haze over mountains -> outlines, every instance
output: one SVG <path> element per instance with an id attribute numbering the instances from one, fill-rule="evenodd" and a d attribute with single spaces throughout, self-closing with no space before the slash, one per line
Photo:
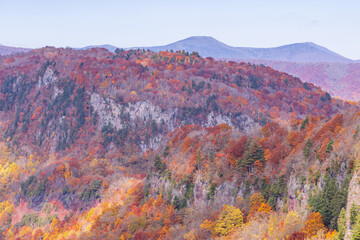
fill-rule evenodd
<path id="1" fill-rule="evenodd" d="M 206 36 L 194 36 L 163 46 L 139 47 L 132 47 L 132 49 L 148 49 L 156 52 L 169 50 L 180 51 L 184 50 L 188 52 L 198 52 L 201 56 L 208 57 L 228 59 L 259 59 L 275 61 L 306 62 L 339 62 L 346 63 L 357 62 L 340 55 L 323 47 L 310 42 L 289 44 L 277 47 L 267 48 L 234 47 L 221 42 L 212 37 Z M 30 50 L 25 48 L 17 48 L 0 45 L 0 55 L 5 55 L 20 52 L 24 52 Z M 92 48 L 105 48 L 112 52 L 119 47 L 108 44 L 102 45 L 90 45 L 79 49 L 84 50 Z"/>
<path id="2" fill-rule="evenodd" d="M 250 62 L 258 64 L 264 64 L 277 70 L 289 73 L 299 78 L 303 81 L 312 83 L 319 86 L 332 95 L 347 100 L 359 101 L 360 97 L 359 93 L 360 73 L 359 60 L 355 61 L 344 57 L 323 47 L 310 42 L 304 43 L 297 43 L 271 48 L 259 48 L 233 47 L 225 44 L 211 37 L 197 36 L 199 37 L 191 37 L 164 46 L 146 47 L 138 47 L 141 49 L 148 49 L 156 52 L 170 50 L 178 51 L 197 52 L 202 56 L 208 57 L 208 56 L 219 59 Z M 109 45 L 104 45 L 104 47 L 113 52 L 116 47 Z"/>
<path id="3" fill-rule="evenodd" d="M 359 64 L 360 60 L 352 60 L 336 53 L 326 48 L 310 42 L 302 43 L 297 43 L 270 48 L 261 48 L 233 47 L 223 43 L 211 37 L 203 36 L 194 36 L 164 46 L 142 47 L 135 47 L 130 49 L 147 49 L 157 52 L 169 50 L 177 51 L 198 52 L 201 56 L 227 60 L 232 60 L 240 62 L 250 62 L 270 66 L 277 70 L 289 73 L 299 78 L 303 81 L 312 83 L 319 86 L 333 96 L 339 97 L 346 100 L 351 100 L 360 101 L 359 89 L 356 87 L 360 85 L 360 69 Z M 15 53 L 28 51 L 30 49 L 8 47 L 0 45 L 0 55 L 6 55 Z M 83 50 L 94 48 L 104 48 L 112 52 L 119 47 L 107 44 L 102 45 L 92 45 L 76 49 Z"/>
<path id="4" fill-rule="evenodd" d="M 333 96 L 347 100 L 356 101 L 360 100 L 360 62 L 350 63 L 303 63 L 280 61 L 258 60 L 248 60 L 249 62 L 257 64 L 263 64 L 271 67 L 279 71 L 288 73 L 299 78 L 305 82 L 309 82 L 321 87 L 324 90 L 328 92 Z"/>
<path id="5" fill-rule="evenodd" d="M 130 49 L 148 49 L 156 52 L 169 50 L 178 51 L 197 52 L 202 56 L 207 57 L 211 57 L 219 59 L 259 59 L 277 61 L 302 62 L 338 62 L 347 63 L 356 62 L 355 60 L 349 59 L 326 48 L 311 42 L 289 44 L 277 47 L 267 48 L 236 47 L 230 46 L 215 39 L 215 38 L 207 36 L 195 36 L 162 46 L 138 47 L 133 47 Z M 79 49 L 87 49 L 95 47 L 100 47 L 108 49 L 109 51 L 113 51 L 117 48 L 116 46 L 105 44 L 107 45 L 90 45 Z"/>
<path id="6" fill-rule="evenodd" d="M 30 51 L 32 49 L 25 48 L 21 48 L 5 46 L 0 44 L 0 55 L 8 55 L 17 53 Z"/>
<path id="7" fill-rule="evenodd" d="M 191 52 L 194 51 L 199 52 L 200 55 L 206 57 L 222 58 L 231 59 L 231 58 L 238 59 L 259 59 L 280 61 L 303 62 L 353 62 L 353 60 L 344 57 L 323 47 L 310 42 L 302 43 L 297 43 L 271 48 L 261 48 L 239 47 L 233 47 L 225 44 L 211 37 L 201 36 L 195 36 L 197 37 L 192 37 L 173 43 L 164 46 L 148 47 L 141 47 L 139 48 L 149 49 L 156 52 L 160 51 L 171 50 L 177 51 L 178 50 L 183 50 Z"/>
<path id="8" fill-rule="evenodd" d="M 304 43 L 296 43 L 273 48 L 259 48 L 231 47 L 211 37 L 191 37 L 171 44 L 163 46 L 145 48 L 156 52 L 168 50 L 184 50 L 190 52 L 196 51 L 202 56 L 210 56 L 214 58 L 244 62 L 242 61 L 266 65 L 280 71 L 289 73 L 299 78 L 303 81 L 312 83 L 319 86 L 332 95 L 347 100 L 360 101 L 359 88 L 360 84 L 360 69 L 359 60 L 355 61 L 344 57 L 323 47 L 310 42 Z"/>
<path id="9" fill-rule="evenodd" d="M 105 45 L 91 45 L 84 47 L 80 48 L 76 48 L 76 49 L 81 50 L 85 50 L 93 48 L 104 48 L 110 51 L 110 52 L 114 52 L 118 47 L 108 44 L 103 44 Z"/>

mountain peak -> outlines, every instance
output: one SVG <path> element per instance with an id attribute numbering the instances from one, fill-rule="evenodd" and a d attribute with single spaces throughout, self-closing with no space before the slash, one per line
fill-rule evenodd
<path id="1" fill-rule="evenodd" d="M 187 38 L 183 39 L 184 40 L 190 40 L 194 39 L 199 40 L 217 40 L 211 36 L 204 36 L 198 35 L 200 36 L 191 36 Z"/>
<path id="2" fill-rule="evenodd" d="M 109 44 L 105 44 L 101 45 L 91 45 L 81 48 L 74 48 L 80 50 L 85 50 L 93 48 L 104 48 L 111 52 L 114 52 L 115 51 L 117 47 Z"/>
<path id="3" fill-rule="evenodd" d="M 310 46 L 320 46 L 312 42 L 303 42 L 301 43 L 296 43 L 294 44 L 298 44 Z"/>
<path id="4" fill-rule="evenodd" d="M 227 45 L 210 36 L 192 36 L 185 39 L 180 40 L 174 43 L 166 45 L 166 46 L 179 47 L 178 44 L 185 44 L 190 46 L 192 45 L 205 47 L 213 47 L 226 46 L 231 47 Z"/>
<path id="5" fill-rule="evenodd" d="M 190 37 L 189 37 L 179 41 L 177 42 L 184 41 L 208 41 L 217 42 L 221 43 L 221 42 L 214 38 L 210 36 L 192 36 Z"/>
<path id="6" fill-rule="evenodd" d="M 267 48 L 234 47 L 221 42 L 210 36 L 192 36 L 164 46 L 149 47 L 145 48 L 156 52 L 161 51 L 170 50 L 179 51 L 184 50 L 190 52 L 198 51 L 200 55 L 206 57 L 211 57 L 225 59 L 236 59 L 251 60 L 258 59 L 278 61 L 301 62 L 353 62 L 353 61 L 312 42 L 295 43 L 277 47 Z"/>
<path id="7" fill-rule="evenodd" d="M 325 48 L 315 43 L 311 42 L 298 42 L 300 43 L 285 44 L 287 45 L 278 46 L 281 47 L 291 46 L 304 47 L 316 47 Z"/>

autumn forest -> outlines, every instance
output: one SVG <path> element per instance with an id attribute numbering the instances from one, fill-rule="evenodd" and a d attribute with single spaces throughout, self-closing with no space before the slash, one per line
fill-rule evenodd
<path id="1" fill-rule="evenodd" d="M 46 47 L 0 57 L 0 239 L 134 239 L 285 239 L 290 240 L 313 239 L 360 239 L 359 171 L 360 165 L 360 106 L 356 103 L 334 98 L 319 87 L 286 73 L 277 71 L 265 65 L 221 60 L 200 56 L 198 52 L 132 50 L 116 49 L 114 53 L 100 47 L 83 50 Z"/>

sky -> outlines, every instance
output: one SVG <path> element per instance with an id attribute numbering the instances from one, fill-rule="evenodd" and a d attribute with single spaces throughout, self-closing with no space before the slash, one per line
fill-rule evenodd
<path id="1" fill-rule="evenodd" d="M 151 1 L 141 0 L 124 1 L 118 0 L 0 0 L 0 44 L 11 46 L 36 48 L 45 46 L 68 47 L 81 47 L 89 45 L 111 44 L 120 47 L 142 47 L 164 45 L 192 36 L 211 36 L 231 46 L 242 47 L 272 47 L 299 42 L 313 42 L 352 59 L 360 59 L 360 0 L 215 0 L 155 0 Z"/>

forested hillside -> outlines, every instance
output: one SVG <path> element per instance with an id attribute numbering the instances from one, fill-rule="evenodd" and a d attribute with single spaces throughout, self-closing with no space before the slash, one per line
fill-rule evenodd
<path id="1" fill-rule="evenodd" d="M 222 61 L 201 57 L 195 52 L 155 52 L 139 50 L 116 50 L 114 54 L 104 49 L 75 50 L 71 49 L 41 48 L 19 55 L 0 58 L 0 193 L 0 238 L 7 239 L 258 239 L 331 239 L 356 238 L 360 233 L 359 209 L 356 197 L 360 192 L 357 179 L 359 164 L 359 107 L 355 104 L 332 98 L 330 94 L 313 85 L 285 73 L 281 73 L 263 65 Z"/>
<path id="2" fill-rule="evenodd" d="M 324 91 L 328 91 L 332 96 L 351 101 L 359 101 L 360 99 L 359 88 L 358 88 L 360 80 L 360 64 L 358 63 L 304 63 L 284 62 L 260 60 L 247 60 L 252 63 L 259 64 L 264 64 L 282 72 L 286 72 L 300 78 L 305 82 L 309 82 L 321 87 Z M 245 60 L 237 60 L 241 62 Z"/>

